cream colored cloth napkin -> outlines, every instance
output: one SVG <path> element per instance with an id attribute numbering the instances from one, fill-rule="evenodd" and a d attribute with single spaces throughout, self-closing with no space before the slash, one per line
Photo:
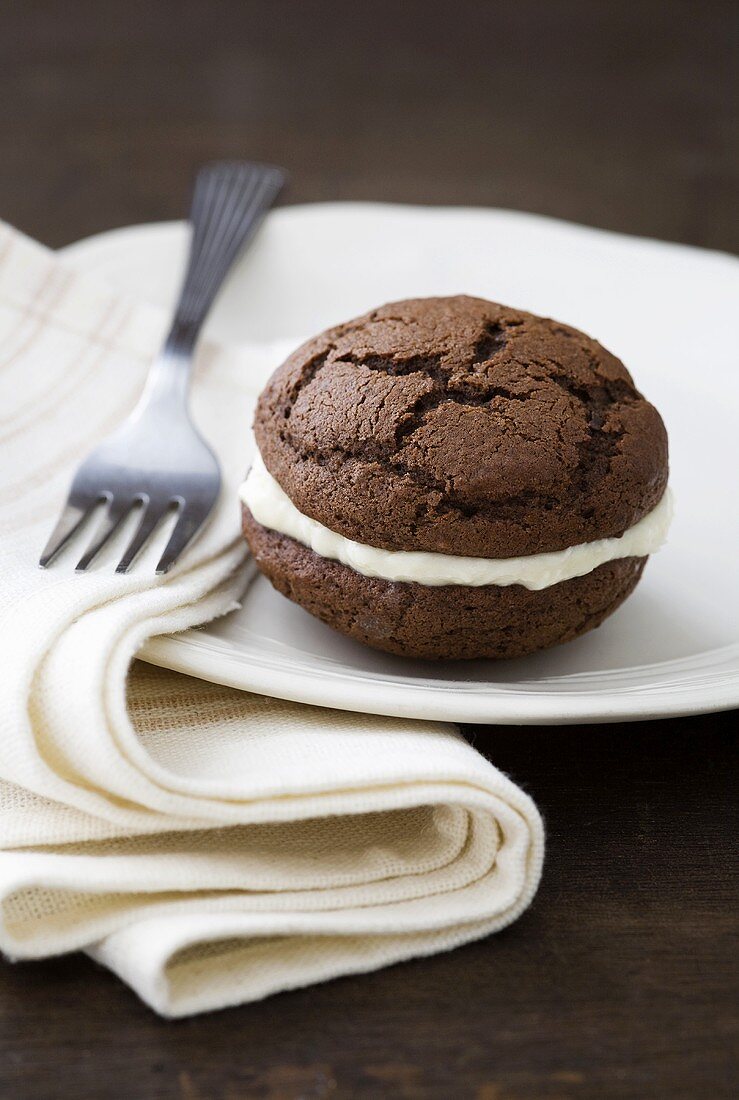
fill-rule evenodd
<path id="1" fill-rule="evenodd" d="M 133 407 L 167 320 L 154 308 L 122 299 L 95 279 L 74 273 L 50 252 L 6 227 L 0 227 L 0 937 L 0 947 L 13 960 L 83 949 L 121 976 L 156 1010 L 172 1017 L 256 999 L 273 992 L 453 947 L 506 926 L 527 907 L 538 885 L 543 851 L 542 821 L 531 799 L 469 746 L 451 726 L 328 711 L 236 692 L 131 661 L 144 639 L 204 622 L 231 609 L 246 585 L 245 549 L 239 537 L 236 487 L 248 463 L 253 397 L 285 349 L 249 346 L 229 351 L 206 346 L 200 355 L 194 387 L 195 417 L 221 454 L 226 486 L 213 523 L 165 578 L 154 577 L 155 547 L 129 576 L 114 575 L 112 550 L 85 576 L 72 573 L 77 554 L 42 572 L 36 563 L 78 460 Z"/>

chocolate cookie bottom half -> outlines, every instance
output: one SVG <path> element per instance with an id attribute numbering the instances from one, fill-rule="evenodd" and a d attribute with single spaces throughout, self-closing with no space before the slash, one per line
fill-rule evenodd
<path id="1" fill-rule="evenodd" d="M 261 526 L 243 505 L 243 530 L 258 566 L 278 591 L 336 630 L 374 648 L 401 656 L 431 659 L 516 658 L 575 638 L 598 626 L 634 589 L 643 571 L 647 558 L 628 557 L 610 561 L 584 575 L 534 591 L 520 585 L 467 587 L 462 585 L 431 586 L 366 577 L 345 565 L 322 557 L 293 539 Z"/>

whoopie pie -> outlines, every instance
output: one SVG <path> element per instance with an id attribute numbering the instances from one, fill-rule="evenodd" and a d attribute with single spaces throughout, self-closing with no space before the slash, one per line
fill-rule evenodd
<path id="1" fill-rule="evenodd" d="M 648 557 L 664 540 L 670 517 L 667 435 L 660 414 L 639 392 L 622 362 L 591 338 L 571 326 L 478 298 L 458 296 L 394 302 L 330 329 L 304 344 L 275 372 L 259 399 L 254 424 L 258 453 L 241 491 L 244 533 L 259 568 L 279 591 L 340 632 L 389 653 L 422 658 L 513 658 L 569 640 L 599 625 L 635 589 Z"/>

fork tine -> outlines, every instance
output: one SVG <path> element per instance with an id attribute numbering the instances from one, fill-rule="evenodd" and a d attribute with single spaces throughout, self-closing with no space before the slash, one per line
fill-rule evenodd
<path id="1" fill-rule="evenodd" d="M 123 520 L 129 512 L 134 502 L 130 499 L 123 502 L 113 497 L 110 503 L 108 511 L 101 523 L 97 535 L 87 551 L 79 561 L 76 567 L 76 572 L 81 572 L 86 570 L 103 548 L 106 543 L 118 528 Z"/>
<path id="2" fill-rule="evenodd" d="M 54 529 L 49 537 L 39 560 L 39 566 L 45 568 L 69 541 L 82 524 L 94 505 L 94 501 L 87 502 L 85 506 L 73 503 L 70 498 L 65 505 Z"/>
<path id="3" fill-rule="evenodd" d="M 169 570 L 193 538 L 207 518 L 213 505 L 204 510 L 195 506 L 188 506 L 185 502 L 182 507 L 175 526 L 156 569 L 156 574 L 164 574 Z"/>
<path id="4" fill-rule="evenodd" d="M 167 509 L 149 502 L 145 504 L 144 511 L 139 525 L 116 568 L 117 573 L 126 573 L 137 556 L 141 551 L 156 527 L 163 517 Z"/>

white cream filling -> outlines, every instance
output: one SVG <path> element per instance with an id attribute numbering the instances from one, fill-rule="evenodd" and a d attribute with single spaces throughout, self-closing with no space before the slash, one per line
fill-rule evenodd
<path id="1" fill-rule="evenodd" d="M 673 510 L 671 493 L 668 488 L 654 509 L 621 536 L 588 542 L 557 551 L 502 559 L 468 557 L 421 551 L 391 551 L 350 540 L 300 512 L 266 468 L 258 451 L 251 469 L 238 494 L 259 525 L 293 538 L 322 557 L 340 562 L 365 576 L 400 582 L 414 582 L 430 586 L 453 585 L 474 586 L 519 584 L 529 589 L 539 590 L 568 579 L 587 574 L 605 562 L 630 556 L 642 557 L 654 553 L 665 541 Z"/>

